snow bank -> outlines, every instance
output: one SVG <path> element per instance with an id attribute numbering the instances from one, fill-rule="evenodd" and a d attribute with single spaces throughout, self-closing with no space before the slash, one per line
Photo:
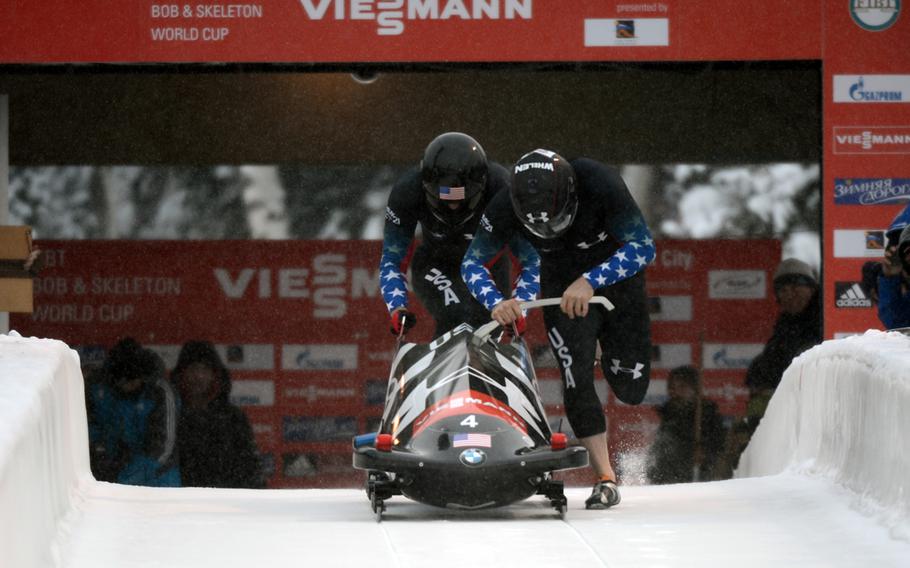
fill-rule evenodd
<path id="1" fill-rule="evenodd" d="M 84 388 L 77 354 L 62 342 L 47 339 L 23 338 L 14 333 L 0 336 L 0 565 L 4 568 L 29 568 L 58 565 L 57 551 L 53 545 L 61 520 L 72 508 L 76 488 L 84 480 L 90 480 Z"/>
<path id="2" fill-rule="evenodd" d="M 876 516 L 890 528 L 894 536 L 910 541 L 910 483 L 907 475 L 910 470 L 910 338 L 896 332 L 870 331 L 864 335 L 824 342 L 795 359 L 784 375 L 755 434 L 740 461 L 737 477 L 769 475 L 789 470 L 827 477 L 853 491 L 859 508 Z"/>

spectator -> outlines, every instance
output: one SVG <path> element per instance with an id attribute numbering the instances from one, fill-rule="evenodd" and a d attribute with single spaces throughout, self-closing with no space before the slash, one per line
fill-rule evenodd
<path id="1" fill-rule="evenodd" d="M 177 487 L 181 483 L 176 450 L 177 400 L 172 388 L 164 379 L 164 366 L 160 358 L 131 338 L 124 338 L 112 348 L 100 369 L 88 382 L 87 406 L 89 423 L 90 457 L 93 474 L 99 480 L 134 485 Z"/>
<path id="2" fill-rule="evenodd" d="M 818 283 L 812 269 L 804 262 L 793 258 L 783 260 L 778 267 L 773 279 L 774 292 L 779 308 L 779 315 L 772 333 L 763 350 L 749 365 L 745 381 L 749 391 L 749 411 L 750 431 L 754 432 L 771 396 L 778 385 L 784 372 L 795 357 L 807 349 L 821 342 L 822 338 L 821 310 Z"/>
<path id="3" fill-rule="evenodd" d="M 183 401 L 179 421 L 178 436 L 183 485 L 190 487 L 259 488 L 264 486 L 258 454 L 248 419 L 241 410 L 230 402 L 231 378 L 213 345 L 206 341 L 191 341 L 183 344 L 171 378 Z"/>
<path id="4" fill-rule="evenodd" d="M 700 396 L 700 375 L 697 369 L 688 365 L 675 368 L 670 371 L 667 383 L 668 400 L 657 408 L 660 424 L 649 452 L 648 479 L 655 484 L 683 483 L 703 479 L 712 479 L 715 464 L 723 448 L 725 436 L 723 421 L 715 402 Z"/>
<path id="5" fill-rule="evenodd" d="M 894 218 L 886 234 L 885 243 L 885 258 L 881 265 L 881 273 L 878 278 L 878 318 L 887 330 L 910 326 L 910 262 L 907 258 L 910 253 L 910 232 L 907 227 L 910 227 L 910 204 Z"/>

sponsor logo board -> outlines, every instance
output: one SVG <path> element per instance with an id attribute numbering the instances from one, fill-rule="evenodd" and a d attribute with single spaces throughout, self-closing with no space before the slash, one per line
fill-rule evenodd
<path id="1" fill-rule="evenodd" d="M 533 0 L 489 0 L 485 2 L 454 2 L 442 0 L 427 0 L 406 2 L 391 0 L 377 2 L 358 0 L 347 2 L 340 0 L 332 2 L 324 0 L 299 0 L 305 15 L 309 20 L 362 21 L 376 21 L 375 34 L 381 36 L 398 36 L 406 33 L 406 25 L 415 21 L 436 20 L 456 20 L 463 26 L 468 24 L 463 23 L 481 20 L 533 20 Z"/>
<path id="2" fill-rule="evenodd" d="M 838 308 L 872 308 L 872 302 L 859 282 L 835 282 L 835 306 Z"/>
<path id="3" fill-rule="evenodd" d="M 649 309 L 651 321 L 691 321 L 693 316 L 693 301 L 692 296 L 653 296 L 648 298 L 649 304 Z"/>
<path id="4" fill-rule="evenodd" d="M 652 345 L 652 356 L 651 365 L 652 369 L 671 369 L 679 366 L 692 364 L 692 345 L 687 343 L 685 344 L 672 344 L 662 343 Z"/>
<path id="5" fill-rule="evenodd" d="M 357 433 L 357 418 L 348 416 L 338 417 L 285 416 L 282 421 L 283 439 L 288 442 L 321 442 L 350 441 Z"/>
<path id="6" fill-rule="evenodd" d="M 230 399 L 232 403 L 241 406 L 273 406 L 275 402 L 275 389 L 274 382 L 270 380 L 243 380 L 233 379 L 231 387 Z"/>
<path id="7" fill-rule="evenodd" d="M 835 203 L 839 205 L 868 205 L 891 204 L 910 200 L 910 178 L 834 178 L 834 195 Z"/>
<path id="8" fill-rule="evenodd" d="M 910 154 L 910 126 L 834 126 L 833 131 L 833 154 Z"/>
<path id="9" fill-rule="evenodd" d="M 358 366 L 358 344 L 305 344 L 303 345 L 284 345 L 282 349 L 282 370 L 331 371 L 357 370 Z"/>
<path id="10" fill-rule="evenodd" d="M 703 350 L 703 356 L 702 369 L 746 369 L 751 362 L 763 349 L 765 345 L 758 343 L 743 344 L 721 343 L 709 343 L 704 345 Z"/>
<path id="11" fill-rule="evenodd" d="M 905 103 L 910 102 L 910 75 L 833 75 L 833 100 L 837 103 Z"/>
<path id="12" fill-rule="evenodd" d="M 762 270 L 709 270 L 708 275 L 708 297 L 715 300 L 722 299 L 765 299 L 767 294 L 766 273 Z"/>
<path id="13" fill-rule="evenodd" d="M 652 46 L 669 46 L 669 20 L 665 18 L 637 18 L 633 19 L 584 19 L 584 47 L 619 47 Z"/>
<path id="14" fill-rule="evenodd" d="M 880 229 L 839 229 L 834 231 L 834 258 L 881 258 L 884 254 L 884 248 L 885 232 Z"/>
<path id="15" fill-rule="evenodd" d="M 328 386 L 316 384 L 308 384 L 299 386 L 287 386 L 283 388 L 283 396 L 291 403 L 299 401 L 304 401 L 308 403 L 325 402 L 343 400 L 354 400 L 360 397 L 360 390 L 353 387 L 339 386 Z"/>

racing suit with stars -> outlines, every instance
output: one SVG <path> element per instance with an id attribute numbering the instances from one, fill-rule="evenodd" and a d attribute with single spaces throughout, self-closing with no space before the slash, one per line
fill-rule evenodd
<path id="1" fill-rule="evenodd" d="M 556 306 L 543 309 L 549 342 L 563 378 L 566 415 L 576 436 L 582 438 L 602 433 L 607 429 L 603 409 L 594 384 L 594 367 L 598 342 L 602 351 L 601 364 L 607 380 L 618 399 L 627 404 L 639 404 L 645 396 L 649 382 L 651 351 L 650 322 L 643 269 L 655 258 L 656 250 L 653 239 L 640 211 L 623 180 L 615 169 L 585 157 L 570 161 L 576 174 L 577 212 L 572 224 L 564 234 L 552 239 L 540 239 L 526 230 L 515 214 L 508 194 L 503 192 L 494 197 L 486 209 L 479 228 L 462 264 L 462 273 L 472 294 L 490 310 L 503 298 L 488 275 L 473 268 L 487 262 L 491 253 L 516 240 L 529 242 L 540 254 L 540 290 L 543 298 L 559 297 L 578 277 L 584 277 L 598 295 L 607 297 L 616 309 L 609 312 L 600 305 L 590 304 L 587 316 L 571 319 Z"/>
<path id="2" fill-rule="evenodd" d="M 488 168 L 487 179 L 483 197 L 471 215 L 463 224 L 454 227 L 437 219 L 427 202 L 418 167 L 410 170 L 395 184 L 389 196 L 385 223 L 382 255 L 380 261 L 380 290 L 390 315 L 396 308 L 408 306 L 408 281 L 406 274 L 410 263 L 413 290 L 435 321 L 434 338 L 464 322 L 476 327 L 490 321 L 490 314 L 468 291 L 459 274 L 459 265 L 473 237 L 483 210 L 493 196 L 500 194 L 508 196 L 509 173 L 503 166 L 490 162 Z M 509 284 L 509 260 L 504 254 L 498 258 L 489 258 L 490 266 L 497 282 L 504 286 Z M 419 245 L 413 250 L 418 223 L 422 237 Z"/>

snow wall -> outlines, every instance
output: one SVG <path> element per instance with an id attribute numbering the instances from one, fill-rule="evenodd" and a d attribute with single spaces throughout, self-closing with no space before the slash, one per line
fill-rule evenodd
<path id="1" fill-rule="evenodd" d="M 910 538 L 910 494 L 905 475 L 910 466 L 910 338 L 901 334 L 868 331 L 864 336 L 826 342 L 798 357 L 786 374 L 740 464 L 737 477 L 769 475 L 789 470 L 806 474 L 828 476 L 851 491 L 844 496 L 880 516 L 898 537 Z M 90 474 L 83 383 L 77 354 L 60 341 L 20 337 L 14 333 L 0 336 L 0 565 L 4 568 L 30 568 L 62 565 L 56 547 L 63 518 L 76 511 L 81 486 L 95 482 Z"/>
<path id="2" fill-rule="evenodd" d="M 863 335 L 825 342 L 798 356 L 784 374 L 761 422 L 740 461 L 737 477 L 773 475 L 787 470 L 829 478 L 855 493 L 854 505 L 880 518 L 896 537 L 910 540 L 910 384 L 910 337 L 897 332 L 870 331 Z"/>
<path id="3" fill-rule="evenodd" d="M 87 426 L 83 382 L 78 355 L 62 342 L 47 339 L 23 338 L 14 333 L 0 336 L 0 568 L 30 568 L 61 565 L 55 545 L 60 522 L 73 508 L 79 484 L 93 482 L 89 467 Z"/>

